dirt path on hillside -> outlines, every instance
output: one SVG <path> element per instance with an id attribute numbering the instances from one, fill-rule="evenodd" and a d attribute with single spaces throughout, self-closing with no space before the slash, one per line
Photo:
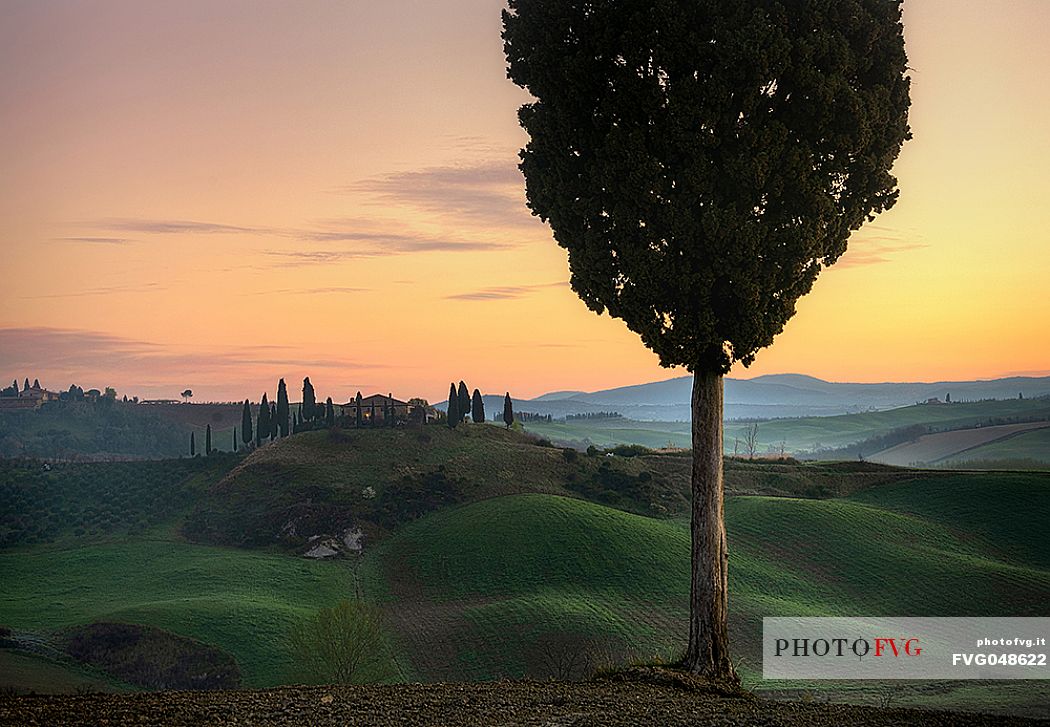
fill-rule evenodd
<path id="1" fill-rule="evenodd" d="M 89 725 L 255 725 L 259 727 L 311 725 L 458 725 L 479 726 L 612 727 L 634 725 L 737 727 L 750 724 L 774 727 L 829 726 L 896 727 L 903 724 L 931 727 L 1046 725 L 1050 722 L 958 713 L 777 702 L 763 700 L 719 697 L 672 687 L 632 683 L 596 682 L 578 683 L 492 682 L 476 684 L 443 684 L 360 687 L 297 687 L 264 691 L 143 693 L 135 694 L 0 698 L 0 725 L 79 727 Z"/>

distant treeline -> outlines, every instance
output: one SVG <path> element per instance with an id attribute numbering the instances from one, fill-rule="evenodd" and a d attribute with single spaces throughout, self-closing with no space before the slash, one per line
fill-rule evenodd
<path id="1" fill-rule="evenodd" d="M 568 414 L 565 418 L 566 421 L 581 420 L 614 419 L 624 419 L 625 417 L 621 413 L 613 411 L 603 411 L 599 412 L 574 414 Z"/>

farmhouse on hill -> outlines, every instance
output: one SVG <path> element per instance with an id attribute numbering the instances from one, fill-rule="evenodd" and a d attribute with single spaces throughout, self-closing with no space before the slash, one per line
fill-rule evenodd
<path id="1" fill-rule="evenodd" d="M 23 388 L 16 396 L 0 398 L 0 408 L 37 408 L 46 402 L 59 400 L 61 394 L 44 389 L 40 386 L 39 381 L 35 379 L 31 387 L 27 378 Z"/>
<path id="2" fill-rule="evenodd" d="M 360 399 L 360 420 L 367 422 L 383 420 L 388 407 L 393 407 L 394 418 L 404 418 L 408 416 L 410 407 L 408 403 L 395 398 L 391 395 L 374 394 Z M 358 418 L 358 401 L 353 398 L 347 403 L 342 405 L 343 414 L 354 419 Z"/>

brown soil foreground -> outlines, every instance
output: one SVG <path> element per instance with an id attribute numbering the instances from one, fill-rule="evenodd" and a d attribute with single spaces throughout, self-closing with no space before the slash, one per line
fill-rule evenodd
<path id="1" fill-rule="evenodd" d="M 815 725 L 833 727 L 855 725 L 951 727 L 966 725 L 1048 725 L 1050 721 L 957 713 L 808 704 L 726 697 L 664 685 L 604 681 L 580 683 L 512 682 L 346 687 L 288 687 L 263 691 L 168 692 L 66 696 L 29 696 L 0 698 L 0 724 L 29 726 L 80 725 L 335 725 L 545 725 L 550 727 L 640 725 L 705 725 L 727 727 L 758 725 L 769 727 Z"/>

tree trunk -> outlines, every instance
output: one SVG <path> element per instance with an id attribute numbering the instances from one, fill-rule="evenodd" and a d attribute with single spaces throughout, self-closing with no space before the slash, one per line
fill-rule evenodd
<path id="1" fill-rule="evenodd" d="M 697 371 L 694 375 L 691 406 L 692 410 L 692 565 L 689 642 L 683 665 L 691 672 L 711 678 L 736 682 L 737 678 L 730 659 L 727 617 L 727 545 L 723 514 L 723 378 L 721 374 Z"/>

